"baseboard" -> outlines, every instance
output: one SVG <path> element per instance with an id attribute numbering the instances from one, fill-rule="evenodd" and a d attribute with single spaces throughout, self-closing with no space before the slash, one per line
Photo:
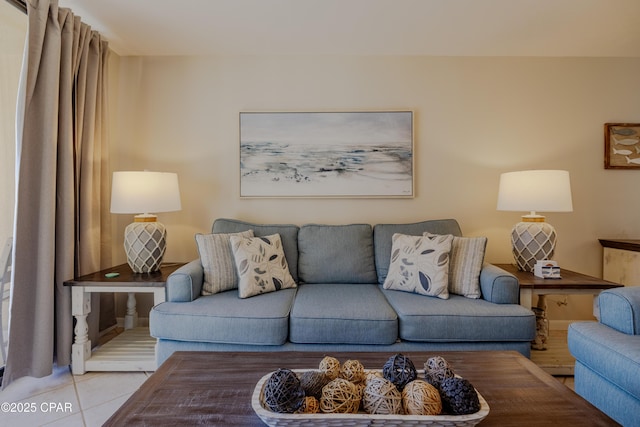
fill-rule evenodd
<path id="1" fill-rule="evenodd" d="M 148 327 L 149 325 L 149 318 L 147 317 L 138 317 L 138 326 L 144 327 Z M 117 317 L 116 319 L 117 323 L 117 327 L 122 328 L 124 328 L 124 317 Z"/>
<path id="2" fill-rule="evenodd" d="M 109 327 L 101 331 L 100 330 L 99 336 L 102 337 L 110 333 L 114 330 L 120 326 L 117 324 L 114 325 Z"/>
<path id="3" fill-rule="evenodd" d="M 550 320 L 549 323 L 549 329 L 552 330 L 564 330 L 564 331 L 568 330 L 569 323 L 570 324 L 574 322 L 575 321 L 569 320 Z"/>

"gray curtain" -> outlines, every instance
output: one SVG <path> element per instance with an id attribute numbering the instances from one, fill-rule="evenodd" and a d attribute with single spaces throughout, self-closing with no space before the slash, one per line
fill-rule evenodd
<path id="1" fill-rule="evenodd" d="M 28 31 L 17 107 L 16 192 L 16 210 L 14 232 L 13 287 L 11 300 L 8 355 L 2 387 L 23 376 L 43 377 L 51 374 L 54 360 L 60 365 L 70 364 L 73 333 L 70 290 L 62 284 L 71 278 L 110 266 L 110 223 L 108 191 L 109 179 L 107 135 L 107 78 L 108 44 L 68 9 L 58 7 L 58 0 L 28 0 Z M 90 329 L 94 341 L 98 330 L 99 294 L 92 302 Z"/>

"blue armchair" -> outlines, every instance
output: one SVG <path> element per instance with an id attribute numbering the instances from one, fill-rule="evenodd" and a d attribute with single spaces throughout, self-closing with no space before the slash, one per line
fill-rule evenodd
<path id="1" fill-rule="evenodd" d="M 599 409 L 624 426 L 640 426 L 640 287 L 625 287 L 603 291 L 598 298 L 600 315 L 598 322 L 579 322 L 570 324 L 568 332 L 568 343 L 571 354 L 576 358 L 575 369 L 575 391 Z"/>

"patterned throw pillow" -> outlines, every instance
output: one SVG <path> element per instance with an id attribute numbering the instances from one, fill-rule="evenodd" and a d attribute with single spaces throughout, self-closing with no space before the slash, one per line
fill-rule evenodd
<path id="1" fill-rule="evenodd" d="M 485 237 L 461 237 L 453 236 L 450 258 L 449 277 L 449 292 L 455 294 L 462 295 L 469 298 L 477 299 L 481 297 L 481 292 L 479 278 L 484 260 L 485 252 L 488 239 Z M 435 236 L 428 232 L 425 235 Z"/>
<path id="2" fill-rule="evenodd" d="M 231 245 L 239 276 L 239 297 L 244 298 L 288 288 L 295 288 L 296 284 L 290 273 L 283 249 L 279 233 L 269 236 L 245 238 L 241 237 L 231 237 Z"/>
<path id="3" fill-rule="evenodd" d="M 449 257 L 453 235 L 437 236 L 412 236 L 395 233 L 392 238 L 392 248 L 390 265 L 388 274 L 383 285 L 384 289 L 392 289 L 438 297 L 444 299 L 449 299 L 448 287 Z"/>
<path id="4" fill-rule="evenodd" d="M 252 229 L 244 232 L 238 233 L 195 234 L 195 238 L 204 272 L 204 281 L 201 293 L 204 295 L 210 295 L 229 290 L 234 289 L 238 287 L 238 276 L 230 241 L 231 236 L 251 237 L 255 236 Z"/>

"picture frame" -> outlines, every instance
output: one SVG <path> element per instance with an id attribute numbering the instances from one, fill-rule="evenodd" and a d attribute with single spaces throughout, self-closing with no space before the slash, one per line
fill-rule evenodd
<path id="1" fill-rule="evenodd" d="M 604 126 L 605 150 L 605 169 L 640 169 L 640 124 L 628 123 L 606 123 Z"/>
<path id="2" fill-rule="evenodd" d="M 406 110 L 398 111 L 276 112 L 239 112 L 240 138 L 240 198 L 273 197 L 283 198 L 294 197 L 355 198 L 414 198 L 414 138 L 413 111 Z"/>

